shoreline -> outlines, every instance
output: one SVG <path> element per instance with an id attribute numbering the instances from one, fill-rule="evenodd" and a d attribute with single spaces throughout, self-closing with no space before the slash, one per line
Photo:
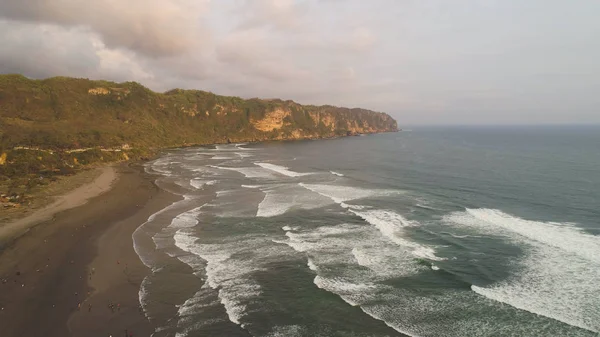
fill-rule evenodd
<path id="1" fill-rule="evenodd" d="M 80 186 L 59 196 L 55 202 L 9 224 L 9 228 L 23 231 L 19 234 L 9 238 L 4 247 L 2 227 L 0 230 L 0 324 L 3 328 L 3 335 L 8 337 L 25 335 L 54 337 L 73 336 L 120 336 L 127 330 L 137 336 L 150 336 L 154 331 L 152 324 L 139 309 L 139 292 L 141 283 L 150 271 L 142 262 L 134 249 L 132 233 L 152 215 L 176 201 L 179 197 L 163 190 L 154 184 L 156 176 L 146 173 L 139 162 L 127 162 L 99 168 L 103 172 L 93 181 Z M 34 316 L 37 324 L 30 324 Z M 291 140 L 273 140 L 278 142 Z"/>
<path id="2" fill-rule="evenodd" d="M 122 335 L 126 328 L 136 336 L 149 336 L 154 330 L 144 315 L 138 310 L 139 302 L 138 292 L 141 281 L 150 272 L 133 249 L 132 234 L 150 215 L 172 203 L 176 197 L 159 189 L 154 183 L 154 177 L 146 173 L 140 165 L 133 164 L 104 167 L 104 173 L 92 183 L 81 186 L 63 195 L 53 205 L 63 205 L 53 209 L 48 206 L 14 222 L 20 226 L 12 227 L 26 231 L 12 240 L 0 253 L 0 324 L 4 336 L 97 336 Z M 115 304 L 114 314 L 108 306 L 109 301 Z"/>
<path id="3" fill-rule="evenodd" d="M 118 177 L 114 165 L 96 168 L 100 173 L 93 181 L 77 187 L 61 195 L 55 197 L 55 201 L 39 209 L 34 209 L 32 213 L 13 220 L 6 224 L 0 226 L 0 249 L 4 248 L 17 240 L 32 228 L 38 225 L 51 220 L 57 214 L 63 211 L 75 208 L 85 204 L 91 199 L 104 193 L 111 189 L 113 184 Z"/>

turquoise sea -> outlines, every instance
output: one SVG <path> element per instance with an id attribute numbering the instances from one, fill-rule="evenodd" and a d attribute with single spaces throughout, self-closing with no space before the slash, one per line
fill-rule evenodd
<path id="1" fill-rule="evenodd" d="M 600 331 L 600 127 L 441 127 L 329 140 L 220 145 L 172 150 L 146 166 L 160 188 L 180 196 L 180 200 L 152 216 L 134 234 L 135 249 L 152 271 L 140 288 L 140 300 L 149 318 L 158 326 L 154 336 L 598 336 Z"/>

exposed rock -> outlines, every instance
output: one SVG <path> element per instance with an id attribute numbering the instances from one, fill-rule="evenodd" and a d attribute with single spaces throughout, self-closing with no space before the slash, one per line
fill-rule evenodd
<path id="1" fill-rule="evenodd" d="M 289 100 L 271 99 L 247 99 L 217 95 L 205 91 L 176 89 L 162 93 L 154 92 L 135 82 L 117 83 L 60 77 L 41 80 L 32 80 L 20 76 L 0 75 L 0 88 L 2 103 L 0 111 L 0 132 L 4 138 L 3 154 L 0 158 L 0 174 L 8 177 L 43 172 L 68 174 L 74 166 L 87 165 L 99 161 L 116 161 L 149 156 L 164 148 L 231 142 L 251 142 L 271 140 L 328 138 L 398 130 L 396 121 L 387 114 L 363 109 L 326 106 L 302 105 Z M 26 110 L 22 105 L 29 99 Z M 74 155 L 81 165 L 73 160 Z"/>
<path id="2" fill-rule="evenodd" d="M 290 116 L 290 112 L 282 109 L 277 109 L 267 113 L 263 119 L 252 121 L 253 126 L 258 130 L 265 132 L 269 132 L 274 130 L 281 129 L 284 125 L 284 117 Z"/>
<path id="3" fill-rule="evenodd" d="M 93 88 L 88 90 L 88 93 L 94 95 L 108 95 L 112 92 L 111 91 L 105 88 L 100 87 L 98 88 Z"/>

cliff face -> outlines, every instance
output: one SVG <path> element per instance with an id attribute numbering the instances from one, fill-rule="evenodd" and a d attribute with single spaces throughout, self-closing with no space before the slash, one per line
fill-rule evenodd
<path id="1" fill-rule="evenodd" d="M 398 131 L 396 121 L 386 114 L 362 109 L 352 109 L 329 106 L 309 106 L 281 100 L 244 99 L 217 95 L 205 91 L 175 89 L 164 93 L 156 93 L 134 82 L 118 83 L 59 77 L 42 80 L 31 80 L 19 75 L 0 75 L 0 193 L 3 181 L 9 181 L 8 177 L 23 175 L 69 171 L 93 162 L 121 160 L 146 156 L 160 148 L 232 142 L 337 137 L 363 133 Z"/>
<path id="2" fill-rule="evenodd" d="M 134 82 L 118 83 L 69 78 L 52 78 L 44 80 L 31 80 L 18 75 L 2 75 L 0 79 L 0 131 L 2 135 L 1 146 L 7 150 L 18 145 L 54 149 L 68 149 L 97 146 L 108 147 L 130 144 L 134 147 L 158 147 L 213 143 L 231 141 L 254 141 L 276 139 L 324 138 L 352 134 L 397 131 L 396 121 L 386 114 L 360 109 L 351 109 L 328 106 L 304 106 L 291 101 L 250 99 L 221 96 L 202 91 L 177 89 L 164 93 L 156 93 Z"/>

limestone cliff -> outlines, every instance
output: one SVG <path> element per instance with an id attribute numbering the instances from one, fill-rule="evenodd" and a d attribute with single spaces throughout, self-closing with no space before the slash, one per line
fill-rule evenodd
<path id="1" fill-rule="evenodd" d="M 397 131 L 396 121 L 386 114 L 362 109 L 352 109 L 329 106 L 301 105 L 292 101 L 251 99 L 215 95 L 205 91 L 176 89 L 163 93 L 156 93 L 134 82 L 119 83 L 60 77 L 43 80 L 31 80 L 19 75 L 0 75 L 0 114 L 1 150 L 9 150 L 21 146 L 45 149 L 69 149 L 95 147 L 108 148 L 128 144 L 135 148 L 155 148 L 234 141 L 254 141 L 280 139 L 323 138 L 355 134 Z"/>
<path id="2" fill-rule="evenodd" d="M 358 134 L 397 131 L 397 122 L 387 114 L 361 109 L 352 109 L 329 106 L 301 105 L 292 101 L 252 99 L 216 95 L 205 91 L 176 89 L 163 93 L 156 93 L 135 82 L 118 83 L 61 77 L 38 80 L 32 80 L 19 75 L 0 75 L 0 184 L 3 177 L 69 170 L 95 162 L 121 160 L 125 158 L 136 158 L 150 154 L 161 148 L 231 142 L 337 137 Z"/>

